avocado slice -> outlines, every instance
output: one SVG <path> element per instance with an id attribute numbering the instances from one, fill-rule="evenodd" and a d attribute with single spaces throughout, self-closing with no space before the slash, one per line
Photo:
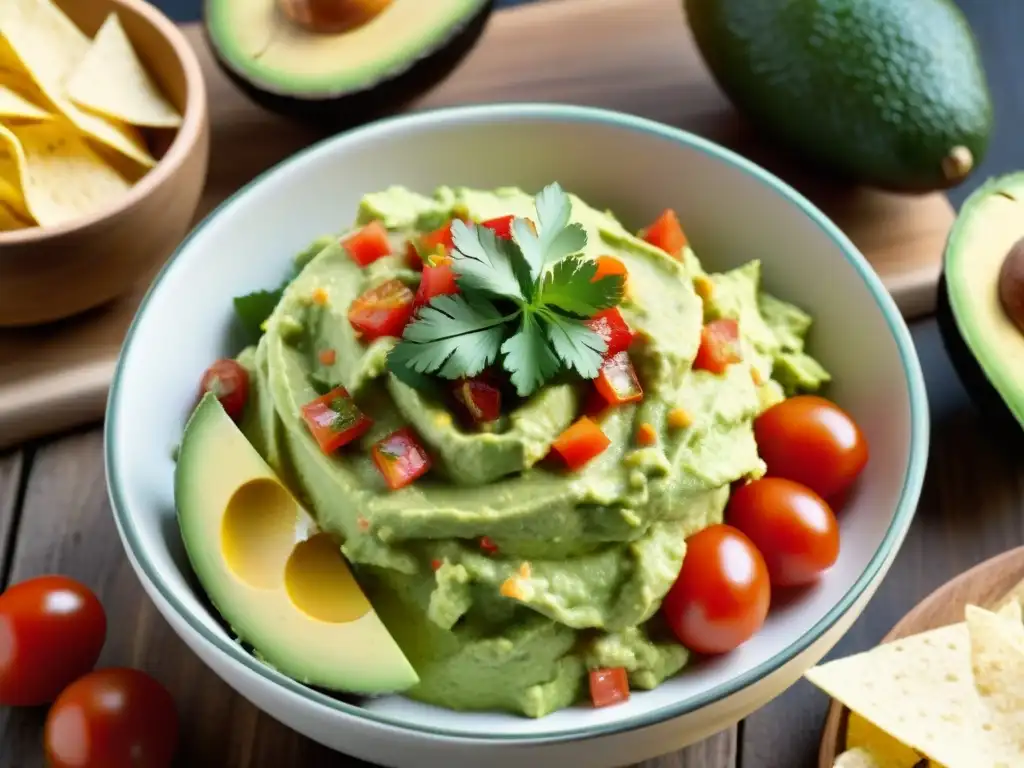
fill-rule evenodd
<path id="1" fill-rule="evenodd" d="M 395 109 L 430 88 L 446 77 L 471 49 L 481 34 L 493 8 L 493 0 L 204 0 L 204 30 L 217 62 L 231 80 L 262 107 L 294 117 L 330 123 L 339 126 L 361 123 Z M 350 24 L 317 30 L 298 21 L 303 14 L 289 10 L 296 6 L 304 9 L 333 8 Z"/>
<path id="2" fill-rule="evenodd" d="M 418 676 L 356 583 L 337 545 L 300 506 L 211 394 L 204 396 L 186 425 L 175 473 L 175 496 L 180 530 L 192 567 L 212 603 L 240 639 L 252 645 L 259 659 L 301 683 L 364 695 L 402 691 L 418 683 Z"/>
<path id="3" fill-rule="evenodd" d="M 993 121 L 993 111 L 986 77 L 970 27 L 953 0 L 684 0 L 689 25 L 700 52 L 718 85 L 756 128 L 799 157 L 848 180 L 900 191 L 923 191 L 951 187 L 963 181 L 981 162 L 987 150 Z"/>
<path id="4" fill-rule="evenodd" d="M 965 387 L 982 410 L 1016 437 L 1022 436 L 1018 425 L 1024 425 L 1024 263 L 1024 171 L 988 180 L 965 201 L 948 238 L 937 302 L 937 319 L 946 348 Z"/>

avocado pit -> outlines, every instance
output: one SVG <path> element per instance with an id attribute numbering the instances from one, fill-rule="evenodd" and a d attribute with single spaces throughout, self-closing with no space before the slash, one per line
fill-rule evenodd
<path id="1" fill-rule="evenodd" d="M 367 23 L 389 6 L 393 0 L 278 0 L 278 5 L 286 17 L 306 30 L 318 34 L 337 34 L 353 30 Z"/>
<path id="2" fill-rule="evenodd" d="M 998 278 L 998 294 L 1004 312 L 1019 330 L 1024 334 L 1024 237 L 1021 237 L 1010 249 L 1002 264 Z"/>

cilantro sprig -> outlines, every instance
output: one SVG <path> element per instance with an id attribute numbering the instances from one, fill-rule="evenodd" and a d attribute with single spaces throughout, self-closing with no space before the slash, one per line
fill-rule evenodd
<path id="1" fill-rule="evenodd" d="M 598 375 L 607 342 L 585 323 L 588 318 L 621 302 L 624 282 L 619 274 L 597 277 L 597 263 L 580 255 L 588 240 L 581 225 L 570 222 L 571 200 L 556 182 L 544 188 L 535 199 L 538 223 L 536 228 L 525 218 L 516 218 L 511 225 L 512 239 L 498 238 L 491 229 L 457 220 L 452 224 L 452 265 L 460 293 L 435 297 L 409 324 L 388 358 L 389 371 L 413 386 L 421 386 L 428 374 L 450 379 L 475 376 L 499 360 L 519 395 L 527 397 L 560 373 L 571 371 L 588 380 Z"/>

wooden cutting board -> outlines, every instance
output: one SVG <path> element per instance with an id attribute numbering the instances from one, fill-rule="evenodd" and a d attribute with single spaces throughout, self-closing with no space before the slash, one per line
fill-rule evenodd
<path id="1" fill-rule="evenodd" d="M 679 0 L 548 0 L 495 13 L 477 47 L 448 80 L 413 106 L 419 109 L 466 102 L 553 101 L 613 108 L 683 127 L 735 148 L 779 173 L 820 205 L 843 228 L 871 260 L 908 318 L 925 314 L 932 309 L 942 247 L 954 215 L 945 195 L 900 196 L 832 184 L 794 168 L 754 136 L 713 84 L 691 41 Z M 100 419 L 117 354 L 142 292 L 138 292 L 100 310 L 44 328 L 0 332 L 0 447 Z M 213 140 L 208 185 L 196 216 L 200 218 L 241 185 L 324 134 L 261 110 L 236 90 L 218 70 L 197 25 L 188 26 L 187 35 L 196 48 L 208 80 Z"/>

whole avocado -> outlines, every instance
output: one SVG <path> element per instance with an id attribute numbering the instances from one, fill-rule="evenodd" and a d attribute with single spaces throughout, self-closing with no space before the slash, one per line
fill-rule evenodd
<path id="1" fill-rule="evenodd" d="M 868 185 L 908 192 L 947 188 L 960 183 L 984 159 L 994 115 L 984 71 L 969 24 L 951 0 L 684 0 L 689 24 L 698 47 L 718 85 L 756 127 L 800 156 L 833 172 Z"/>

